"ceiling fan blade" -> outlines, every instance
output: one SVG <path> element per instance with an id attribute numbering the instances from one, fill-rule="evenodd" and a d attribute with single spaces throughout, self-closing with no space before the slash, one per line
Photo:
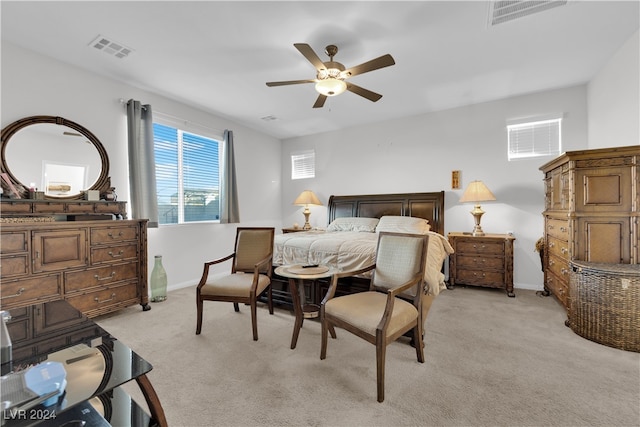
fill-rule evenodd
<path id="1" fill-rule="evenodd" d="M 289 81 L 271 82 L 267 82 L 266 85 L 270 87 L 288 85 L 298 84 L 309 83 L 314 83 L 317 81 L 314 79 L 308 79 L 306 80 L 297 80 Z"/>
<path id="2" fill-rule="evenodd" d="M 346 82 L 347 86 L 347 90 L 351 92 L 361 96 L 373 102 L 375 102 L 382 98 L 382 95 L 363 88 L 348 82 Z"/>
<path id="3" fill-rule="evenodd" d="M 313 108 L 322 108 L 327 98 L 327 96 L 320 94 L 319 95 L 316 101 L 313 106 Z"/>
<path id="4" fill-rule="evenodd" d="M 300 52 L 317 70 L 322 70 L 327 68 L 322 61 L 308 44 L 300 43 L 293 44 Z"/>
<path id="5" fill-rule="evenodd" d="M 394 65 L 395 62 L 392 56 L 388 54 L 379 57 L 356 66 L 350 68 L 344 71 L 343 74 L 349 76 L 349 77 L 375 70 L 389 66 Z"/>

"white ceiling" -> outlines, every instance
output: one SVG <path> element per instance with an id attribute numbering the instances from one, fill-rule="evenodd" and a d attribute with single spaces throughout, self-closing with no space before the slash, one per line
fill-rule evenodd
<path id="1" fill-rule="evenodd" d="M 279 138 L 311 134 L 546 90 L 587 83 L 640 26 L 639 1 L 571 1 L 566 5 L 491 27 L 487 24 L 490 1 L 358 1 L 354 2 L 262 1 L 255 2 L 183 1 L 100 2 L 96 1 L 1 1 L 2 39 L 128 84 L 169 97 Z M 376 104 L 350 92 L 328 99 L 323 109 L 312 109 L 317 95 L 312 84 L 267 88 L 266 81 L 315 79 L 315 68 L 293 47 L 294 43 L 309 43 L 322 60 L 328 60 L 323 51 L 327 44 L 336 44 L 340 50 L 334 59 L 348 68 L 387 53 L 394 57 L 396 65 L 353 77 L 350 82 L 384 95 Z M 134 49 L 134 54 L 120 60 L 88 46 L 99 34 Z M 261 119 L 272 115 L 276 120 Z"/>

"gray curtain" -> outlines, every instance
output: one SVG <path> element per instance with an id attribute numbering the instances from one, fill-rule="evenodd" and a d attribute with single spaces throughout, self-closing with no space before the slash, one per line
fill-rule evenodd
<path id="1" fill-rule="evenodd" d="M 158 215 L 155 168 L 152 109 L 150 105 L 143 105 L 138 101 L 131 99 L 127 103 L 128 146 L 130 190 L 131 198 L 130 203 L 133 219 L 149 219 L 148 226 L 158 228 Z"/>
<path id="2" fill-rule="evenodd" d="M 220 189 L 220 223 L 240 223 L 240 217 L 238 203 L 237 184 L 235 168 L 235 162 L 233 138 L 233 132 L 230 130 L 224 130 L 224 150 L 223 173 Z"/>

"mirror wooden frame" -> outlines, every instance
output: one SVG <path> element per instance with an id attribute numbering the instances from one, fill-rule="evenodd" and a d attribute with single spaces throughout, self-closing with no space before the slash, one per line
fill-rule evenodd
<path id="1" fill-rule="evenodd" d="M 0 137 L 1 141 L 0 156 L 0 172 L 10 180 L 11 184 L 22 198 L 28 198 L 29 194 L 28 187 L 14 176 L 6 160 L 5 151 L 8 144 L 12 136 L 19 131 L 31 125 L 45 123 L 66 126 L 79 132 L 85 136 L 97 150 L 100 156 L 102 164 L 100 174 L 92 186 L 79 193 L 67 196 L 56 196 L 44 195 L 45 199 L 68 200 L 78 200 L 84 198 L 84 193 L 89 190 L 98 190 L 102 199 L 107 191 L 111 191 L 111 184 L 109 174 L 109 161 L 107 153 L 102 144 L 94 134 L 84 127 L 74 122 L 58 116 L 42 116 L 31 116 L 16 121 L 8 125 L 2 129 Z M 13 191 L 8 183 L 1 179 L 2 183 L 3 194 L 9 194 Z"/>

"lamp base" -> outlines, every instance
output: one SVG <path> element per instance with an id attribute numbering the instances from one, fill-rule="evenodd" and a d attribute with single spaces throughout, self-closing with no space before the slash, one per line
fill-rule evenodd
<path id="1" fill-rule="evenodd" d="M 474 209 L 470 212 L 474 218 L 475 224 L 475 226 L 472 232 L 473 237 L 474 236 L 484 236 L 485 234 L 482 229 L 480 223 L 482 215 L 485 213 L 481 208 L 480 205 L 475 205 Z"/>
<path id="2" fill-rule="evenodd" d="M 305 209 L 303 212 L 305 218 L 305 222 L 302 228 L 304 230 L 310 230 L 311 228 L 311 226 L 309 222 L 310 213 L 311 213 L 308 207 L 305 207 Z"/>

